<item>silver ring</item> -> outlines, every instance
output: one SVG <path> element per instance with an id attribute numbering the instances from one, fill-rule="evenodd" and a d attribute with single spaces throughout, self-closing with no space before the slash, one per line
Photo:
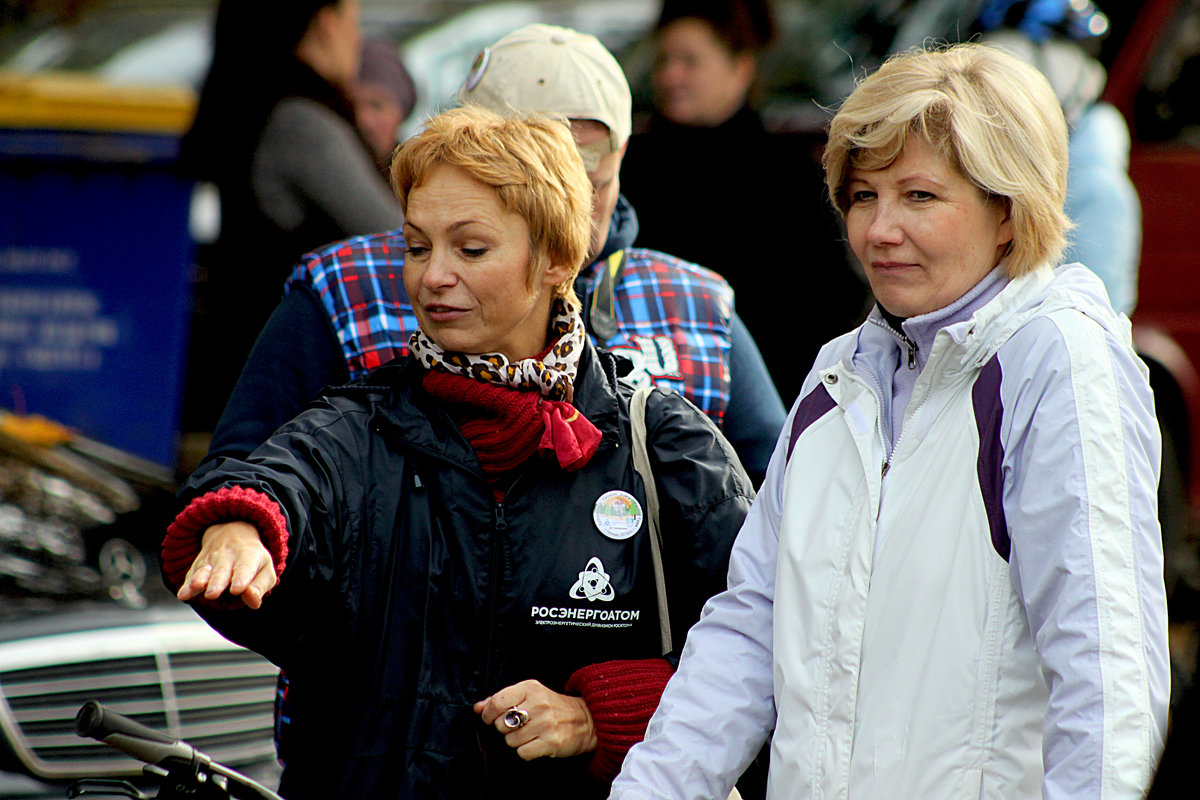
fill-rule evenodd
<path id="1" fill-rule="evenodd" d="M 511 730 L 515 730 L 525 725 L 529 720 L 529 715 L 527 711 L 521 708 L 514 706 L 505 712 L 503 718 L 503 722 L 506 727 Z"/>

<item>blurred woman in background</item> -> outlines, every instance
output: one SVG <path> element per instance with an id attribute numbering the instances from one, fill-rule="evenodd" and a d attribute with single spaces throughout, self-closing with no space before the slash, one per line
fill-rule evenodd
<path id="1" fill-rule="evenodd" d="M 364 42 L 360 69 L 353 93 L 357 126 L 370 146 L 383 174 L 387 174 L 392 154 L 399 142 L 401 124 L 411 115 L 416 103 L 416 88 L 413 80 L 400 58 L 395 44 L 383 39 L 372 39 Z"/>
<path id="2" fill-rule="evenodd" d="M 200 97 L 196 118 L 181 144 L 180 163 L 187 176 L 216 185 L 221 201 L 221 231 L 214 247 L 201 260 L 183 429 L 211 431 L 259 330 L 280 297 L 287 270 L 300 255 L 320 245 L 350 235 L 397 227 L 402 220 L 398 205 L 378 171 L 370 149 L 355 127 L 354 108 L 349 94 L 359 72 L 361 45 L 359 0 L 266 0 L 250 3 L 227 0 L 217 8 L 213 60 Z"/>
<path id="3" fill-rule="evenodd" d="M 735 290 L 737 309 L 756 341 L 786 406 L 791 404 L 820 344 L 861 321 L 866 309 L 866 287 L 852 270 L 833 209 L 825 202 L 820 167 L 804 142 L 768 131 L 753 104 L 760 57 L 775 40 L 775 23 L 767 0 L 665 0 L 656 27 L 658 53 L 654 71 L 655 111 L 646 130 L 631 137 L 621 171 L 621 188 L 640 216 L 637 245 L 671 252 L 719 272 Z M 780 300 L 790 303 L 816 290 L 824 300 L 789 318 L 789 336 L 778 337 Z M 804 243 L 803 249 L 780 250 L 777 243 L 781 235 Z M 762 281 L 763 269 L 771 270 L 771 281 Z"/>

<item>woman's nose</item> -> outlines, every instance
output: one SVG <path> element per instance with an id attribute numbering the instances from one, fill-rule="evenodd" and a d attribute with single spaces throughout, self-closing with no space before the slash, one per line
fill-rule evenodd
<path id="1" fill-rule="evenodd" d="M 901 217 L 898 210 L 894 204 L 881 200 L 876 202 L 873 214 L 867 230 L 867 236 L 872 244 L 892 244 L 899 243 L 904 237 Z"/>
<path id="2" fill-rule="evenodd" d="M 454 285 L 457 281 L 457 274 L 454 268 L 453 260 L 443 251 L 434 249 L 426 263 L 426 267 L 422 277 L 422 283 L 429 288 L 442 288 Z"/>

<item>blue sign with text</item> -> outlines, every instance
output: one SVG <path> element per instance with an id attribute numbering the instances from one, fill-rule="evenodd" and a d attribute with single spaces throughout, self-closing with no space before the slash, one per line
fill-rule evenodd
<path id="1" fill-rule="evenodd" d="M 28 131 L 20 133 L 19 146 L 41 142 L 43 152 L 15 157 L 0 133 L 0 407 L 46 416 L 99 441 L 163 465 L 174 465 L 191 305 L 192 242 L 187 228 L 192 184 L 177 177 L 159 157 L 121 157 L 123 146 L 168 148 L 175 144 L 174 138 L 108 134 L 106 158 L 70 151 L 48 131 L 43 139 Z M 61 149 L 46 153 L 46 142 Z M 96 136 L 81 140 L 95 145 Z"/>

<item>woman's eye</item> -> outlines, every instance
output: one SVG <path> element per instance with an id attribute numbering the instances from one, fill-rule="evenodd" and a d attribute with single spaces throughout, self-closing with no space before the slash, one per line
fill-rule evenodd
<path id="1" fill-rule="evenodd" d="M 410 244 L 406 246 L 405 253 L 407 258 L 419 258 L 424 256 L 428 252 L 428 248 L 420 245 Z"/>
<path id="2" fill-rule="evenodd" d="M 869 201 L 875 199 L 875 193 L 867 190 L 859 190 L 851 193 L 850 197 L 851 203 L 860 203 Z"/>
<path id="3" fill-rule="evenodd" d="M 470 258 L 478 258 L 484 256 L 489 250 L 485 247 L 473 248 L 463 247 L 462 251 L 464 255 Z"/>
<path id="4" fill-rule="evenodd" d="M 913 190 L 910 194 L 911 198 L 918 201 L 926 201 L 936 199 L 935 195 L 929 192 L 921 190 Z"/>

